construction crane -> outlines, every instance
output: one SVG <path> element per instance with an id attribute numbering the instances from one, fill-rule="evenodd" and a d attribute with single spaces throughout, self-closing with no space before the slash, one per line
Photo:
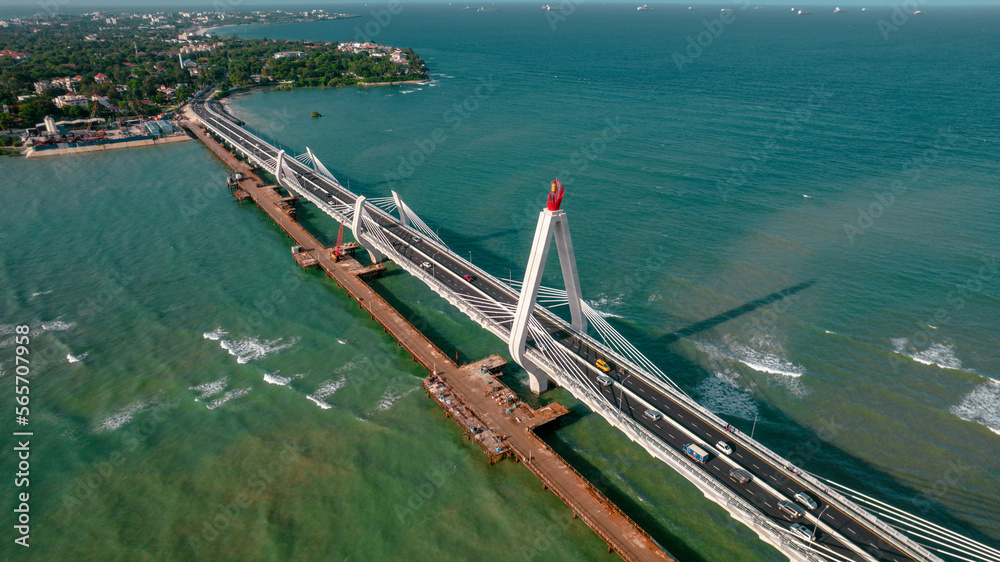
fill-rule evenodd
<path id="1" fill-rule="evenodd" d="M 344 226 L 343 221 L 341 221 L 338 233 L 336 245 L 331 252 L 331 254 L 335 262 L 339 262 L 343 256 L 343 238 Z"/>

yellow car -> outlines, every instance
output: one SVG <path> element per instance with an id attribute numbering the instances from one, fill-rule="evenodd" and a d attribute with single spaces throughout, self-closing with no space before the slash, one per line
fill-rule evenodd
<path id="1" fill-rule="evenodd" d="M 596 366 L 600 369 L 605 372 L 609 372 L 611 368 L 603 359 L 598 359 L 595 363 Z"/>

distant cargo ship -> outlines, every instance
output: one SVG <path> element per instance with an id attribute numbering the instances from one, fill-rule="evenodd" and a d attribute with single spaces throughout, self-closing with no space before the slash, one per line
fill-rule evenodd
<path id="1" fill-rule="evenodd" d="M 650 11 L 656 9 L 653 7 L 651 7 L 647 5 L 644 5 L 637 7 L 637 11 Z"/>

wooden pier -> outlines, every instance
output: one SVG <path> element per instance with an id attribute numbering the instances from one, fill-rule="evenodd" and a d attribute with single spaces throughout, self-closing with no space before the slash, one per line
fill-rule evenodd
<path id="1" fill-rule="evenodd" d="M 336 260 L 332 252 L 294 220 L 294 198 L 283 196 L 277 186 L 265 186 L 251 168 L 215 141 L 199 126 L 184 122 L 186 127 L 242 178 L 232 187 L 238 199 L 241 189 L 301 248 L 292 254 L 302 267 L 319 266 L 365 310 L 431 375 L 423 384 L 428 393 L 487 454 L 491 464 L 509 456 L 522 463 L 541 480 L 543 489 L 550 490 L 606 542 L 609 549 L 628 561 L 659 561 L 674 560 L 652 538 L 536 435 L 534 429 L 566 413 L 564 406 L 554 403 L 539 409 L 531 409 L 493 375 L 505 362 L 495 355 L 478 362 L 460 366 L 428 339 L 365 282 L 385 270 L 383 263 L 365 267 L 348 254 Z"/>

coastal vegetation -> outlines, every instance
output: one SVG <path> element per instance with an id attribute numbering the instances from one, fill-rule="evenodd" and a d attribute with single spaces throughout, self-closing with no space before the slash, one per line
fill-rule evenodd
<path id="1" fill-rule="evenodd" d="M 204 87 L 217 86 L 225 96 L 230 90 L 272 85 L 287 87 L 327 87 L 427 79 L 427 68 L 414 51 L 369 43 L 342 43 L 262 39 L 222 38 L 204 34 L 209 26 L 251 23 L 275 23 L 351 16 L 314 10 L 310 12 L 195 13 L 115 14 L 97 12 L 81 15 L 36 16 L 29 19 L 0 20 L 0 105 L 0 129 L 33 127 L 49 114 L 58 119 L 107 118 L 157 115 Z"/>

